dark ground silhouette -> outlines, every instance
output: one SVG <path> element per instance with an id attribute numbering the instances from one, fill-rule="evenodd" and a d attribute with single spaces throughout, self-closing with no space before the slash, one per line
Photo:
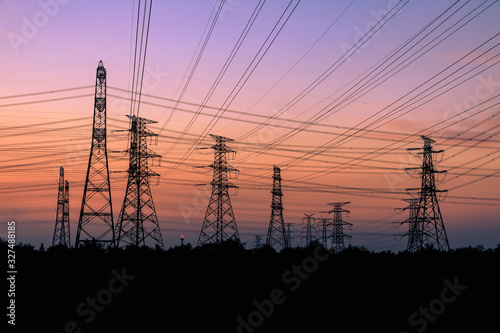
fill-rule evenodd
<path id="1" fill-rule="evenodd" d="M 107 251 L 91 246 L 76 250 L 57 247 L 41 251 L 29 246 L 17 246 L 16 251 L 17 278 L 16 285 L 16 325 L 14 331 L 4 316 L 0 331 L 6 332 L 285 332 L 419 332 L 482 332 L 499 331 L 500 323 L 498 319 L 500 292 L 500 249 L 462 248 L 447 252 L 440 252 L 430 249 L 417 253 L 370 252 L 363 248 L 351 247 L 339 253 L 329 253 L 316 243 L 306 248 L 287 249 L 278 254 L 270 248 L 247 250 L 237 244 L 227 244 L 220 246 L 206 246 L 194 249 L 190 246 L 177 246 L 166 251 L 143 248 L 114 249 Z M 2 242 L 3 253 L 7 252 L 7 244 Z"/>

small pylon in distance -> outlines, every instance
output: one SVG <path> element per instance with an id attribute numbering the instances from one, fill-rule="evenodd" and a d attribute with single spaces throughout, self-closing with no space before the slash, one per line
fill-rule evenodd
<path id="1" fill-rule="evenodd" d="M 306 235 L 302 236 L 302 242 L 303 240 L 305 246 L 308 246 L 312 241 L 316 239 L 315 232 L 316 234 L 316 229 L 313 225 L 315 224 L 316 219 L 313 217 L 314 213 L 312 214 L 305 214 L 304 212 L 305 217 L 303 219 L 303 224 L 305 224 L 306 225 L 302 227 L 302 234 L 306 233 L 304 234 Z"/>
<path id="2" fill-rule="evenodd" d="M 292 239 L 296 238 L 291 236 L 295 233 L 294 227 L 293 229 L 294 223 L 286 223 L 286 234 L 288 242 L 288 246 L 291 247 L 292 247 Z"/>
<path id="3" fill-rule="evenodd" d="M 418 241 L 421 237 L 420 226 L 418 222 L 417 223 L 417 218 L 419 199 L 415 198 L 410 199 L 402 199 L 407 202 L 408 202 L 408 206 L 402 210 L 409 210 L 409 215 L 407 219 L 399 224 L 408 224 L 408 231 L 402 236 L 408 236 L 407 251 L 411 252 L 415 252 L 419 249 L 414 247 L 421 242 Z"/>
<path id="4" fill-rule="evenodd" d="M 61 165 L 60 170 L 58 193 L 58 198 L 57 202 L 56 219 L 52 243 L 52 246 L 63 245 L 69 248 L 71 247 L 70 232 L 69 205 L 69 182 L 64 180 L 64 169 Z"/>
<path id="5" fill-rule="evenodd" d="M 262 236 L 260 235 L 254 235 L 254 248 L 257 249 L 261 248 L 262 246 Z"/>
<path id="6" fill-rule="evenodd" d="M 266 241 L 266 245 L 272 246 L 273 247 L 278 246 L 282 248 L 289 247 L 289 243 L 286 234 L 285 224 L 283 218 L 283 209 L 282 198 L 283 194 L 281 188 L 281 181 L 282 181 L 280 168 L 276 166 L 273 166 L 274 170 L 273 178 L 272 201 L 271 207 L 272 209 Z"/>
<path id="7" fill-rule="evenodd" d="M 328 248 L 328 238 L 330 238 L 330 236 L 328 233 L 329 226 L 331 226 L 331 218 L 323 217 L 322 217 L 318 219 L 318 225 L 321 229 L 320 230 L 321 234 L 320 239 L 321 244 L 326 248 Z"/>
<path id="8" fill-rule="evenodd" d="M 330 237 L 332 238 L 332 249 L 337 252 L 345 249 L 345 243 L 350 240 L 352 236 L 344 233 L 344 226 L 352 226 L 352 224 L 348 222 L 343 221 L 342 214 L 345 213 L 349 213 L 349 211 L 341 207 L 351 202 L 336 202 L 334 203 L 329 203 L 327 204 L 333 206 L 333 209 L 329 213 L 333 213 L 332 228 L 332 233 Z"/>

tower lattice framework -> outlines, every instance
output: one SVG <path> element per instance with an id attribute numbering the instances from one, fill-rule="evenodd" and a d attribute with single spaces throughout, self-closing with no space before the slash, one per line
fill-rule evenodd
<path id="1" fill-rule="evenodd" d="M 96 243 L 105 248 L 114 246 L 115 242 L 114 233 L 114 224 L 108 162 L 106 124 L 106 70 L 103 65 L 101 60 L 97 66 L 95 93 L 92 137 L 92 141 L 79 219 L 75 243 L 75 248 L 89 242 Z"/>
<path id="2" fill-rule="evenodd" d="M 291 247 L 292 247 L 292 236 L 295 232 L 294 228 L 293 230 L 294 223 L 286 223 L 286 233 L 288 242 L 288 246 Z"/>
<path id="3" fill-rule="evenodd" d="M 305 234 L 302 238 L 303 242 L 305 239 L 305 246 L 308 246 L 312 241 L 316 239 L 315 235 L 314 235 L 316 232 L 316 228 L 312 225 L 314 225 L 316 220 L 313 216 L 315 214 L 305 214 L 304 212 L 305 217 L 303 219 L 303 225 L 305 222 L 305 226 L 302 227 L 302 234 L 306 233 Z"/>
<path id="4" fill-rule="evenodd" d="M 157 137 L 157 134 L 147 129 L 147 124 L 156 123 L 155 121 L 135 116 L 129 116 L 131 126 L 130 131 L 130 145 L 128 150 L 129 156 L 128 180 L 124 199 L 117 223 L 116 240 L 117 247 L 131 245 L 135 247 L 144 246 L 158 246 L 163 249 L 164 246 L 152 195 L 149 180 L 154 176 L 160 176 L 150 169 L 148 159 L 153 158 L 160 158 L 160 156 L 148 148 L 147 144 L 148 138 Z"/>
<path id="5" fill-rule="evenodd" d="M 443 150 L 435 151 L 431 145 L 436 141 L 424 136 L 420 136 L 424 141 L 424 146 L 421 148 L 410 148 L 407 150 L 421 150 L 418 154 L 422 154 L 422 166 L 420 167 L 421 181 L 420 195 L 417 208 L 414 225 L 410 224 L 410 228 L 408 232 L 408 241 L 407 250 L 411 252 L 415 252 L 427 246 L 432 246 L 437 249 L 445 251 L 449 250 L 449 244 L 436 194 L 445 191 L 436 189 L 435 178 L 435 174 L 447 172 L 436 170 L 434 166 L 434 158 L 438 153 L 442 153 Z M 407 189 L 408 191 L 419 189 Z M 408 170 L 417 168 L 406 168 Z"/>
<path id="6" fill-rule="evenodd" d="M 209 134 L 217 142 L 210 148 L 214 149 L 214 162 L 210 166 L 213 170 L 212 191 L 200 233 L 197 245 L 201 246 L 205 244 L 216 243 L 221 243 L 228 240 L 240 241 L 238 230 L 229 194 L 229 188 L 238 188 L 229 181 L 228 172 L 237 172 L 238 170 L 229 165 L 227 161 L 229 153 L 233 154 L 236 153 L 225 144 L 234 140 L 221 136 Z"/>
<path id="7" fill-rule="evenodd" d="M 350 240 L 352 236 L 344 233 L 344 226 L 352 227 L 352 224 L 343 220 L 342 215 L 344 213 L 349 213 L 350 211 L 341 207 L 348 204 L 351 202 L 336 202 L 334 203 L 329 203 L 327 204 L 333 206 L 333 209 L 329 213 L 333 213 L 332 224 L 332 233 L 330 237 L 332 238 L 332 246 L 331 248 L 337 252 L 345 249 L 346 239 Z"/>
<path id="8" fill-rule="evenodd" d="M 64 169 L 61 165 L 60 170 L 58 193 L 58 199 L 57 204 L 56 219 L 52 243 L 52 246 L 63 245 L 71 248 L 70 231 L 69 206 L 69 182 L 64 180 Z"/>
<path id="9" fill-rule="evenodd" d="M 414 245 L 419 243 L 417 238 L 419 234 L 418 230 L 419 226 L 417 222 L 417 216 L 419 203 L 419 199 L 415 198 L 410 199 L 402 199 L 409 204 L 402 210 L 409 210 L 409 215 L 407 219 L 399 224 L 408 224 L 408 232 L 402 235 L 408 237 L 407 251 L 414 252 L 418 249 L 413 248 Z"/>
<path id="10" fill-rule="evenodd" d="M 331 219 L 326 217 L 322 217 L 318 219 L 318 225 L 321 229 L 320 230 L 320 241 L 322 245 L 326 248 L 328 248 L 328 238 L 330 238 L 330 236 L 328 233 L 328 228 L 331 224 Z"/>
<path id="11" fill-rule="evenodd" d="M 287 239 L 285 225 L 283 217 L 283 209 L 282 198 L 283 194 L 281 188 L 281 170 L 278 166 L 273 166 L 274 172 L 273 177 L 272 202 L 271 206 L 272 210 L 271 215 L 268 231 L 266 239 L 266 245 L 269 245 L 273 247 L 277 245 L 282 248 L 289 247 L 288 237 Z"/>

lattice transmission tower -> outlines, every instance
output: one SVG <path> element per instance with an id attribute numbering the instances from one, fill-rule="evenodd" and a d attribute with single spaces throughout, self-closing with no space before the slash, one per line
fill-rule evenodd
<path id="1" fill-rule="evenodd" d="M 69 204 L 69 182 L 64 180 L 64 169 L 61 165 L 60 170 L 58 193 L 58 197 L 57 206 L 56 219 L 52 243 L 52 246 L 63 245 L 69 248 L 71 247 L 70 234 Z"/>
<path id="2" fill-rule="evenodd" d="M 408 236 L 407 251 L 414 252 L 419 249 L 413 247 L 419 243 L 417 238 L 419 233 L 418 231 L 419 225 L 417 222 L 417 216 L 419 203 L 419 199 L 415 198 L 411 199 L 402 199 L 406 202 L 408 202 L 408 206 L 402 209 L 405 210 L 409 210 L 409 215 L 407 219 L 399 224 L 408 224 L 408 232 L 402 235 L 403 237 Z"/>
<path id="3" fill-rule="evenodd" d="M 92 137 L 92 141 L 79 219 L 75 243 L 76 248 L 86 243 L 95 243 L 105 248 L 112 247 L 115 245 L 114 231 L 114 224 L 108 163 L 106 125 L 106 70 L 103 65 L 101 60 L 97 66 L 95 93 Z"/>
<path id="4" fill-rule="evenodd" d="M 352 224 L 343 220 L 342 215 L 344 213 L 349 213 L 350 211 L 341 207 L 351 202 L 336 202 L 334 203 L 329 203 L 327 204 L 333 206 L 333 209 L 329 213 L 333 213 L 332 226 L 332 233 L 330 237 L 332 238 L 332 246 L 331 248 L 337 252 L 345 249 L 345 243 L 350 241 L 353 236 L 344 233 L 344 227 L 346 226 L 351 228 Z"/>
<path id="5" fill-rule="evenodd" d="M 289 243 L 286 234 L 285 224 L 283 218 L 283 211 L 282 198 L 283 194 L 281 188 L 281 182 L 282 180 L 280 172 L 281 172 L 280 168 L 276 166 L 273 166 L 274 170 L 273 178 L 272 201 L 271 207 L 272 209 L 270 221 L 267 235 L 266 240 L 266 245 L 269 245 L 273 247 L 277 245 L 283 248 L 289 247 Z"/>
<path id="6" fill-rule="evenodd" d="M 210 166 L 213 170 L 212 191 L 200 233 L 197 245 L 201 246 L 205 244 L 216 243 L 220 244 L 227 240 L 240 241 L 239 235 L 229 194 L 229 188 L 238 188 L 229 181 L 228 172 L 235 173 L 239 171 L 228 164 L 228 153 L 233 155 L 236 153 L 225 144 L 234 140 L 221 136 L 209 134 L 217 142 L 210 148 L 214 149 L 214 162 Z"/>
<path id="7" fill-rule="evenodd" d="M 295 237 L 291 236 L 295 233 L 294 227 L 294 223 L 286 223 L 286 234 L 288 242 L 288 246 L 291 247 L 292 247 L 292 241 Z"/>
<path id="8" fill-rule="evenodd" d="M 322 245 L 326 248 L 328 248 L 328 238 L 330 238 L 330 236 L 328 233 L 328 228 L 332 223 L 332 218 L 322 217 L 318 219 L 318 225 L 321 229 L 320 230 L 320 241 Z"/>
<path id="9" fill-rule="evenodd" d="M 261 248 L 262 246 L 262 236 L 260 235 L 254 235 L 254 248 L 257 249 Z"/>
<path id="10" fill-rule="evenodd" d="M 305 246 L 308 246 L 312 241 L 316 239 L 316 238 L 314 234 L 316 233 L 316 228 L 312 225 L 314 225 L 316 220 L 313 216 L 315 214 L 306 214 L 304 213 L 305 216 L 302 221 L 306 225 L 302 227 L 302 234 L 306 233 L 305 234 L 302 238 L 303 242 L 305 239 Z"/>
<path id="11" fill-rule="evenodd" d="M 440 190 L 436 189 L 435 178 L 435 174 L 447 172 L 445 171 L 437 171 L 434 166 L 434 159 L 436 154 L 444 152 L 441 150 L 437 151 L 433 149 L 432 144 L 436 141 L 424 136 L 420 136 L 424 141 L 424 146 L 421 148 L 409 148 L 406 150 L 423 150 L 418 153 L 422 155 L 422 166 L 419 168 L 406 168 L 406 170 L 416 169 L 420 169 L 421 179 L 421 189 L 407 189 L 408 191 L 415 190 L 420 190 L 420 196 L 418 200 L 418 206 L 413 227 L 411 225 L 408 234 L 408 251 L 415 252 L 427 246 L 432 246 L 437 249 L 445 251 L 449 250 L 449 244 L 442 217 L 436 193 L 445 192 L 447 190 Z"/>
<path id="12" fill-rule="evenodd" d="M 157 134 L 147 129 L 147 124 L 156 123 L 156 121 L 134 116 L 129 116 L 131 127 L 129 130 L 130 138 L 130 143 L 128 151 L 129 157 L 128 179 L 126 191 L 122 207 L 118 218 L 116 234 L 116 247 L 130 245 L 135 247 L 146 246 L 159 246 L 162 250 L 164 247 L 162 237 L 151 191 L 149 179 L 154 176 L 159 177 L 159 174 L 153 171 L 149 167 L 149 159 L 162 157 L 149 149 L 147 145 L 148 138 L 157 137 Z"/>

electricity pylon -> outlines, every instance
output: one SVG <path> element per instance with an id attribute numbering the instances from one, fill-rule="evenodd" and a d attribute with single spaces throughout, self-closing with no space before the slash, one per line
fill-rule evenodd
<path id="1" fill-rule="evenodd" d="M 418 250 L 415 246 L 419 243 L 418 238 L 419 233 L 418 232 L 419 225 L 417 222 L 417 218 L 419 199 L 414 198 L 410 199 L 402 199 L 410 204 L 402 210 L 409 210 L 409 218 L 399 224 L 408 224 L 408 232 L 407 232 L 401 236 L 408 236 L 407 251 L 414 252 Z"/>
<path id="2" fill-rule="evenodd" d="M 333 213 L 332 228 L 332 233 L 330 237 L 332 238 L 332 249 L 337 252 L 345 249 L 345 238 L 349 241 L 352 236 L 344 233 L 344 225 L 349 227 L 353 224 L 342 220 L 342 213 L 349 213 L 350 211 L 341 207 L 351 202 L 337 202 L 333 203 L 329 203 L 327 204 L 333 206 L 333 208 L 329 213 Z"/>
<path id="3" fill-rule="evenodd" d="M 286 234 L 285 226 L 283 218 L 283 211 L 282 198 L 283 194 L 281 188 L 281 181 L 280 168 L 276 166 L 273 166 L 274 170 L 273 178 L 272 201 L 271 207 L 272 209 L 270 221 L 266 241 L 266 245 L 269 245 L 273 247 L 276 245 L 280 246 L 282 248 L 289 247 L 289 243 Z"/>
<path id="4" fill-rule="evenodd" d="M 158 246 L 162 249 L 164 248 L 163 241 L 150 187 L 149 181 L 152 176 L 160 176 L 149 168 L 148 158 L 161 157 L 147 147 L 147 141 L 148 137 L 157 137 L 157 134 L 147 129 L 147 124 L 156 123 L 155 121 L 135 116 L 128 116 L 131 121 L 130 135 L 129 158 L 128 179 L 126 191 L 122 207 L 118 218 L 116 236 L 116 246 L 131 245 L 135 247 L 146 246 Z M 148 243 L 149 239 L 153 242 Z"/>
<path id="5" fill-rule="evenodd" d="M 229 181 L 228 172 L 238 172 L 238 170 L 229 165 L 227 161 L 229 153 L 233 154 L 236 153 L 225 144 L 234 140 L 221 136 L 209 134 L 217 142 L 210 148 L 214 149 L 214 162 L 210 166 L 213 170 L 212 191 L 200 233 L 197 245 L 201 246 L 205 244 L 216 243 L 220 244 L 227 240 L 240 241 L 239 235 L 229 195 L 229 188 L 238 188 Z"/>
<path id="6" fill-rule="evenodd" d="M 257 249 L 262 247 L 262 236 L 260 235 L 254 235 L 254 248 Z"/>
<path id="7" fill-rule="evenodd" d="M 92 135 L 92 141 L 81 207 L 75 243 L 76 248 L 86 243 L 95 243 L 106 248 L 115 246 L 114 229 L 114 224 L 108 162 L 106 132 L 106 71 L 101 60 L 97 66 L 95 93 L 93 126 Z"/>
<path id="8" fill-rule="evenodd" d="M 305 236 L 302 236 L 302 240 L 306 239 L 305 240 L 305 246 L 307 246 L 316 238 L 313 234 L 313 229 L 315 234 L 317 228 L 313 227 L 313 225 L 316 219 L 313 217 L 311 217 L 315 214 L 305 214 L 304 212 L 305 217 L 303 219 L 303 223 L 307 224 L 302 228 L 302 232 L 304 235 L 304 228 L 305 230 Z"/>
<path id="9" fill-rule="evenodd" d="M 449 250 L 449 244 L 442 217 L 436 193 L 443 192 L 447 190 L 437 190 L 435 183 L 435 174 L 447 172 L 436 170 L 433 163 L 435 154 L 442 153 L 443 150 L 436 151 L 432 148 L 432 144 L 436 141 L 424 136 L 420 136 L 424 141 L 424 146 L 421 148 L 409 148 L 406 150 L 423 150 L 417 154 L 422 154 L 422 166 L 419 168 L 406 168 L 406 170 L 415 169 L 421 169 L 421 189 L 407 189 L 408 191 L 415 190 L 420 190 L 420 196 L 418 200 L 418 205 L 415 226 L 409 232 L 409 242 L 407 247 L 408 251 L 415 252 L 427 246 L 432 246 L 439 250 L 445 251 Z"/>
<path id="10" fill-rule="evenodd" d="M 318 226 L 322 229 L 321 230 L 320 243 L 326 248 L 328 248 L 328 238 L 331 236 L 329 235 L 328 234 L 328 226 L 332 225 L 331 224 L 331 220 L 330 218 L 323 217 L 319 218 Z"/>
<path id="11" fill-rule="evenodd" d="M 286 234 L 288 242 L 288 246 L 291 247 L 292 247 L 292 238 L 295 238 L 291 235 L 295 233 L 295 230 L 293 228 L 294 223 L 286 223 Z"/>
<path id="12" fill-rule="evenodd" d="M 71 247 L 70 234 L 69 206 L 69 182 L 64 180 L 64 169 L 61 165 L 60 170 L 57 207 L 55 227 L 52 242 L 52 246 L 63 245 L 69 248 Z"/>

